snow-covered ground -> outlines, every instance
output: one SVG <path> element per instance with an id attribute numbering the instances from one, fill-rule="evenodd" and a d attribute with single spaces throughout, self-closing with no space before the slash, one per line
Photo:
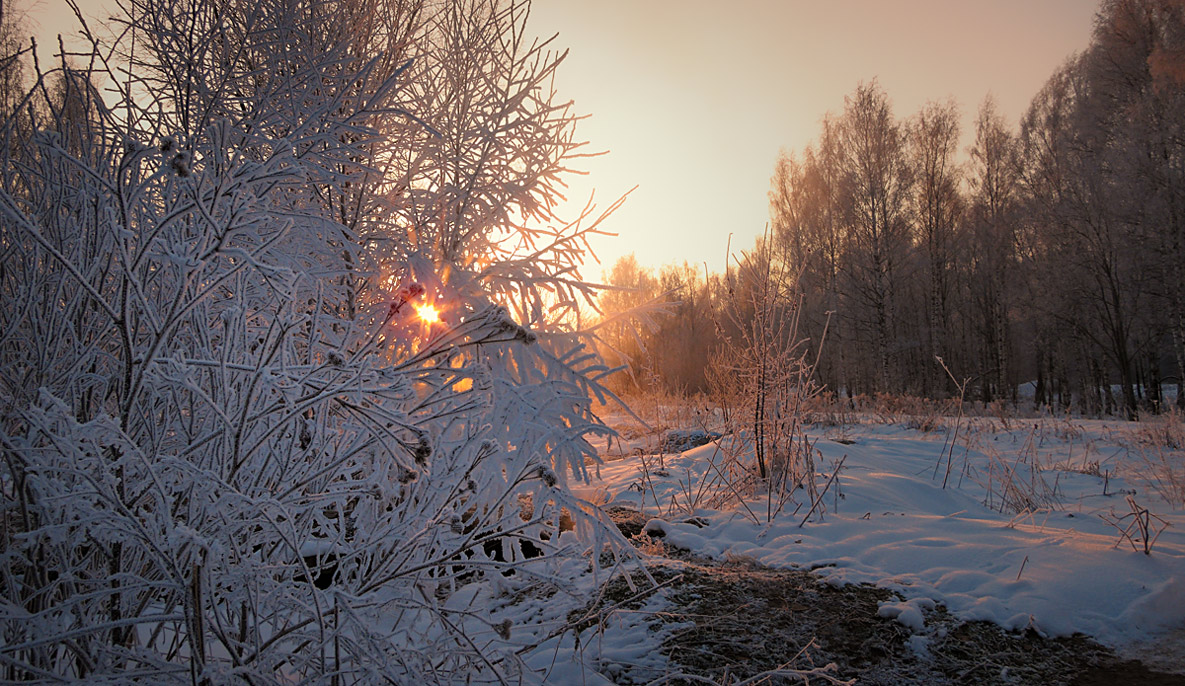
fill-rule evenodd
<path id="1" fill-rule="evenodd" d="M 948 432 L 956 422 L 950 417 L 944 431 L 924 433 L 899 425 L 871 422 L 806 431 L 817 450 L 816 465 L 820 490 L 843 460 L 838 475 L 808 518 L 812 502 L 801 492 L 770 520 L 766 496 L 756 492 L 744 506 L 710 510 L 703 497 L 692 513 L 687 506 L 721 457 L 719 447 L 712 443 L 663 459 L 635 454 L 613 459 L 600 467 L 601 480 L 583 495 L 641 509 L 668 543 L 711 557 L 739 556 L 770 566 L 813 568 L 825 584 L 869 583 L 899 592 L 905 600 L 883 604 L 880 615 L 895 618 L 915 632 L 914 647 L 923 653 L 930 631 L 923 612 L 939 602 L 960 619 L 993 621 L 1008 629 L 1031 628 L 1045 635 L 1087 634 L 1129 655 L 1152 644 L 1163 668 L 1166 656 L 1185 656 L 1185 505 L 1166 501 L 1167 465 L 1185 476 L 1182 450 L 1142 442 L 1140 426 L 1121 422 L 1054 419 L 1001 421 L 985 418 L 960 421 L 960 436 L 951 449 Z M 1147 556 L 1137 534 L 1135 548 L 1107 518 L 1125 528 L 1134 521 L 1128 497 L 1153 515 L 1148 520 L 1159 535 Z M 1160 464 L 1161 488 L 1152 481 Z M 637 636 L 622 644 L 643 644 Z"/>

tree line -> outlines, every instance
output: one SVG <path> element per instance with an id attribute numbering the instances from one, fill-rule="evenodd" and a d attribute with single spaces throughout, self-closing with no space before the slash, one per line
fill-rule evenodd
<path id="1" fill-rule="evenodd" d="M 965 378 L 967 399 L 1014 402 L 1031 394 L 1038 405 L 1135 416 L 1140 410 L 1160 411 L 1185 362 L 1185 49 L 1185 4 L 1177 0 L 1107 0 L 1099 7 L 1089 48 L 1065 61 L 1038 92 L 1017 126 L 1009 125 L 990 96 L 979 105 L 966 155 L 960 154 L 961 112 L 954 101 L 930 102 L 908 118 L 895 115 L 890 96 L 876 81 L 860 84 L 845 100 L 842 111 L 824 116 L 817 139 L 802 151 L 780 153 L 770 182 L 770 229 L 753 250 L 735 257 L 724 275 L 667 266 L 655 277 L 628 260 L 615 266 L 609 282 L 664 295 L 676 303 L 637 336 L 618 327 L 612 346 L 672 387 L 707 391 L 707 377 L 688 360 L 708 366 L 713 349 L 732 344 L 731 324 L 748 305 L 738 295 L 742 279 L 768 273 L 780 279 L 781 306 L 797 318 L 796 338 L 818 354 L 814 380 L 837 394 L 901 394 L 949 398 Z M 773 260 L 778 269 L 740 269 L 755 259 Z"/>

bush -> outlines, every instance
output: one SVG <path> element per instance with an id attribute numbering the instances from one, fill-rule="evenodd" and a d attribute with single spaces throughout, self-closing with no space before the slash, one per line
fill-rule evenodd
<path id="1" fill-rule="evenodd" d="M 26 100 L 37 133 L 21 138 L 9 119 L 0 176 L 0 438 L 4 536 L 0 564 L 0 636 L 4 679 L 172 683 L 476 683 L 518 680 L 524 671 L 508 631 L 480 608 L 457 612 L 447 602 L 461 586 L 487 576 L 507 585 L 550 576 L 561 562 L 621 539 L 567 490 L 568 479 L 586 477 L 590 436 L 607 432 L 588 408 L 605 368 L 584 350 L 579 335 L 542 316 L 544 300 L 574 302 L 590 291 L 577 277 L 583 228 L 532 234 L 501 214 L 462 209 L 455 187 L 423 183 L 461 162 L 442 158 L 440 141 L 479 130 L 506 136 L 489 164 L 517 168 L 520 152 L 551 164 L 531 167 L 532 178 L 484 179 L 493 190 L 471 183 L 468 201 L 498 201 L 499 212 L 548 203 L 574 121 L 541 87 L 557 63 L 521 41 L 524 4 L 339 2 L 131 0 L 123 6 L 114 47 L 96 42 L 91 68 L 41 74 Z M 506 119 L 506 126 L 444 121 L 435 84 L 404 59 L 419 52 L 450 68 L 434 77 L 448 82 L 474 60 L 485 60 L 487 81 L 471 84 L 477 112 Z M 532 260 L 499 247 L 506 229 L 539 241 Z M 572 512 L 583 546 L 559 545 L 562 509 Z M 414 215 L 428 205 L 442 220 L 432 227 Z M 378 15 L 409 33 L 383 33 Z M 510 181 L 521 182 L 514 198 L 497 197 Z M 117 89 L 112 106 L 94 85 Z M 438 309 L 438 324 L 416 311 Z"/>

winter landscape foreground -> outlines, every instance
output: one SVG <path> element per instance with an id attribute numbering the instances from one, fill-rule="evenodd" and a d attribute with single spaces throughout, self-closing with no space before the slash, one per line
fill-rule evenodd
<path id="1" fill-rule="evenodd" d="M 1121 660 L 1138 660 L 1156 672 L 1185 674 L 1185 517 L 1180 486 L 1167 471 L 1183 454 L 1162 442 L 1182 430 L 1178 419 L 1157 425 L 1171 434 L 1125 422 L 1047 418 L 1028 419 L 931 417 L 923 432 L 916 416 L 848 416 L 849 425 L 809 427 L 801 436 L 816 451 L 819 493 L 812 499 L 803 488 L 780 505 L 763 493 L 737 499 L 726 479 L 729 436 L 686 450 L 659 454 L 664 440 L 703 433 L 694 429 L 654 434 L 633 425 L 636 436 L 607 450 L 625 454 L 599 468 L 603 480 L 582 495 L 640 528 L 636 539 L 665 576 L 663 588 L 641 602 L 611 608 L 580 636 L 558 643 L 556 656 L 572 650 L 574 661 L 597 666 L 598 674 L 618 683 L 647 683 L 694 665 L 712 665 L 704 674 L 741 679 L 775 667 L 819 667 L 818 655 L 837 655 L 809 642 L 862 611 L 893 638 L 873 638 L 876 631 L 839 650 L 842 667 L 830 675 L 863 683 L 1181 683 L 1185 676 L 1152 677 L 1131 664 L 1101 677 L 1082 670 L 1087 663 L 1106 664 L 1098 656 L 1078 662 L 997 645 L 1085 635 L 1114 650 Z M 772 637 L 739 630 L 699 646 L 715 655 L 714 662 L 693 659 L 680 643 L 704 634 L 695 624 L 759 625 L 772 588 L 805 584 L 823 589 L 882 589 L 874 602 L 836 605 L 821 600 L 818 611 L 834 613 L 815 636 L 796 634 L 779 645 L 785 654 L 756 656 Z M 705 595 L 704 574 L 733 587 L 728 601 L 695 604 L 682 583 Z M 783 601 L 779 611 L 805 622 L 812 600 Z M 1148 555 L 1130 503 L 1149 513 Z M 779 577 L 775 570 L 810 570 L 800 578 Z M 731 641 L 748 640 L 747 650 L 729 652 Z M 1061 650 L 1080 657 L 1090 652 L 1078 646 Z M 745 595 L 746 582 L 765 589 Z M 576 683 L 574 675 L 564 675 L 555 683 Z M 570 660 L 558 657 L 555 669 L 565 669 Z M 985 638 L 984 623 L 1000 627 Z M 956 422 L 963 437 L 951 441 Z"/>

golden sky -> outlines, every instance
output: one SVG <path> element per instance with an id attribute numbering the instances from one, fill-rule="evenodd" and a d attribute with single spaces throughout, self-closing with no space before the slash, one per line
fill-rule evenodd
<path id="1" fill-rule="evenodd" d="M 730 231 L 734 250 L 749 248 L 766 225 L 769 180 L 779 148 L 800 149 L 817 137 L 819 121 L 826 111 L 838 111 L 859 82 L 876 78 L 892 98 L 897 116 L 905 118 L 929 100 L 956 99 L 964 113 L 964 146 L 968 145 L 970 122 L 983 96 L 993 92 L 1003 113 L 1015 124 L 1050 72 L 1070 54 L 1086 47 L 1097 2 L 1086 0 L 535 0 L 529 28 L 543 37 L 558 33 L 557 46 L 571 49 L 557 79 L 561 98 L 574 99 L 578 112 L 591 115 L 577 130 L 592 150 L 609 150 L 608 155 L 583 162 L 590 176 L 570 179 L 571 215 L 594 193 L 602 208 L 635 185 L 640 186 L 605 227 L 621 235 L 594 243 L 605 270 L 620 256 L 632 252 L 647 266 L 686 261 L 722 270 Z M 42 46 L 56 46 L 55 32 L 72 30 L 72 17 L 63 0 L 36 0 L 31 11 Z M 100 15 L 108 0 L 78 0 L 85 14 Z M 598 277 L 603 267 L 592 264 L 585 275 Z"/>
<path id="2" fill-rule="evenodd" d="M 634 251 L 641 263 L 653 266 L 684 260 L 722 270 L 730 231 L 733 249 L 748 249 L 767 223 L 769 178 L 779 149 L 799 150 L 817 137 L 821 117 L 828 111 L 838 111 L 859 82 L 877 79 L 891 97 L 898 118 L 909 116 L 929 100 L 956 99 L 964 114 L 964 147 L 970 145 L 970 125 L 983 97 L 991 91 L 1009 122 L 1015 124 L 1045 80 L 1069 55 L 1087 46 L 1097 2 L 1087 0 L 535 0 L 530 25 L 539 35 L 559 34 L 558 43 L 571 51 L 557 78 L 561 96 L 573 99 L 579 112 L 593 115 L 579 126 L 580 137 L 609 155 L 586 163 L 591 176 L 573 182 L 573 199 L 581 205 L 593 189 L 601 206 L 635 185 L 640 186 L 607 225 L 621 236 L 594 244 L 606 270 L 618 256 Z M 602 267 L 592 265 L 587 274 L 598 277 Z"/>

